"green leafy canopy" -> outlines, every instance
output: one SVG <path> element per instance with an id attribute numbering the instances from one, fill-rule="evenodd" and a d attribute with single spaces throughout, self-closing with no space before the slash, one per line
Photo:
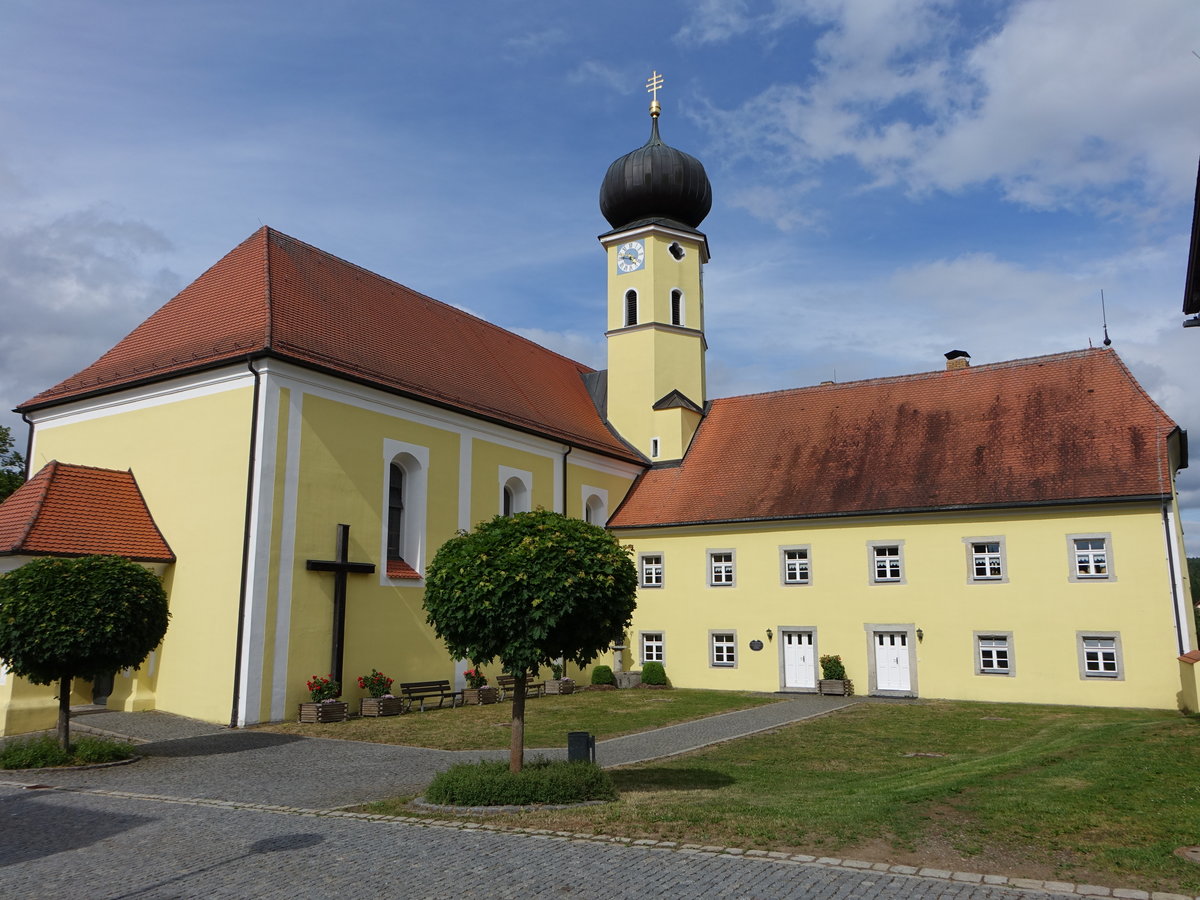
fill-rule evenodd
<path id="1" fill-rule="evenodd" d="M 559 657 L 583 667 L 620 638 L 633 619 L 637 578 L 630 550 L 601 528 L 554 512 L 538 510 L 506 517 L 499 516 L 449 540 L 439 550 L 427 569 L 425 603 L 428 621 L 455 657 L 487 664 L 498 658 L 505 670 L 514 675 L 536 672 Z"/>
<path id="2" fill-rule="evenodd" d="M 138 667 L 163 638 L 169 619 L 167 597 L 158 577 L 137 563 L 113 556 L 91 556 L 79 558 L 38 558 L 0 577 L 0 657 L 13 672 L 39 684 L 51 684 L 66 678 Z"/>
<path id="3" fill-rule="evenodd" d="M 0 501 L 6 498 L 24 482 L 24 460 L 21 454 L 14 449 L 14 444 L 10 429 L 5 426 L 0 426 Z"/>

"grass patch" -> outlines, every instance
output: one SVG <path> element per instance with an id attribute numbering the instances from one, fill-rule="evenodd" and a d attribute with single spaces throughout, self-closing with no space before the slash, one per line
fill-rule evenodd
<path id="1" fill-rule="evenodd" d="M 10 740 L 0 746 L 0 769 L 24 769 L 87 765 L 110 762 L 131 758 L 134 754 L 133 747 L 127 743 L 89 736 L 81 737 L 71 744 L 71 753 L 65 752 L 54 736 L 41 735 L 33 738 Z"/>
<path id="2" fill-rule="evenodd" d="M 619 691 L 588 691 L 565 695 L 552 695 L 526 700 L 525 745 L 531 748 L 565 746 L 568 731 L 587 731 L 602 739 L 646 730 L 734 710 L 776 702 L 776 698 L 746 693 L 697 690 L 627 690 Z M 510 743 L 511 702 L 490 705 L 440 709 L 381 718 L 356 718 L 347 722 L 316 725 L 291 722 L 260 726 L 267 730 L 290 734 L 396 744 L 452 750 L 508 748 Z"/>
<path id="3" fill-rule="evenodd" d="M 620 801 L 591 809 L 524 813 L 502 820 L 519 826 L 839 856 L 1195 895 L 1200 892 L 1200 867 L 1172 856 L 1174 848 L 1200 842 L 1200 718 L 1159 711 L 929 701 L 911 704 L 861 704 L 831 715 L 676 758 L 612 771 Z"/>
<path id="4" fill-rule="evenodd" d="M 425 792 L 425 799 L 431 803 L 476 806 L 582 803 L 589 800 L 615 800 L 616 794 L 611 777 L 597 765 L 589 762 L 573 762 L 536 760 L 525 765 L 519 773 L 511 773 L 507 762 L 485 762 L 457 765 L 437 775 Z"/>

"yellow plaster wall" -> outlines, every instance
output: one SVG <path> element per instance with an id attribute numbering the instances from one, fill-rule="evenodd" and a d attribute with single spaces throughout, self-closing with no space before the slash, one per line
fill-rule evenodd
<path id="1" fill-rule="evenodd" d="M 1008 513 L 871 518 L 782 527 L 727 528 L 723 531 L 629 531 L 618 535 L 641 552 L 664 553 L 664 588 L 640 588 L 627 665 L 635 663 L 639 631 L 664 632 L 667 676 L 678 686 L 776 691 L 782 686 L 779 630 L 790 626 L 816 629 L 816 654 L 840 654 L 860 693 L 866 691 L 871 637 L 863 625 L 903 625 L 924 630 L 914 671 L 917 694 L 928 697 L 1174 708 L 1182 694 L 1161 520 L 1156 506 L 1116 507 Z M 1081 679 L 1076 649 L 1078 630 L 1121 632 L 1124 680 Z M 1111 533 L 1112 581 L 1071 583 L 1068 533 Z M 963 538 L 1005 538 L 1008 583 L 968 583 L 968 548 Z M 975 631 L 1011 632 L 1015 677 L 975 674 Z M 867 541 L 903 541 L 906 584 L 872 584 Z M 780 546 L 809 545 L 813 582 L 805 587 L 781 585 Z M 707 551 L 734 550 L 737 582 L 732 588 L 707 586 Z M 737 631 L 738 662 L 734 669 L 709 666 L 709 631 Z M 754 638 L 765 642 L 757 653 L 747 647 Z"/>
<path id="2" fill-rule="evenodd" d="M 562 465 L 561 455 L 546 456 L 403 418 L 308 394 L 301 399 L 300 456 L 297 504 L 299 525 L 290 539 L 294 542 L 285 714 L 307 697 L 303 683 L 314 674 L 327 674 L 330 664 L 333 575 L 306 571 L 306 559 L 333 557 L 336 524 L 351 524 L 350 560 L 372 562 L 382 571 L 383 503 L 387 473 L 382 452 L 387 439 L 428 448 L 425 563 L 457 531 L 461 462 L 470 440 L 470 524 L 493 518 L 499 510 L 500 466 L 532 473 L 531 507 L 556 508 L 555 473 Z M 357 687 L 356 678 L 376 668 L 399 682 L 447 678 L 453 682 L 460 669 L 425 621 L 422 584 L 397 580 L 382 584 L 378 573 L 348 576 L 344 695 L 353 705 L 366 693 Z M 574 515 L 582 515 L 581 485 L 608 489 L 611 512 L 632 480 L 568 462 L 567 505 Z M 259 719 L 269 719 L 273 683 L 269 664 L 265 669 Z M 270 599 L 268 645 L 273 644 L 278 598 Z M 285 472 L 281 463 L 275 494 L 279 505 L 285 493 Z M 271 583 L 278 582 L 279 556 L 273 556 Z"/>
<path id="3" fill-rule="evenodd" d="M 32 459 L 34 471 L 50 460 L 133 471 L 154 519 L 179 560 L 165 575 L 172 615 L 167 637 L 152 663 L 134 674 L 118 673 L 108 706 L 129 710 L 157 708 L 214 722 L 228 721 L 230 714 L 245 508 L 247 459 L 251 429 L 252 390 L 249 386 L 140 409 L 115 409 L 103 418 L 36 428 Z M 20 718 L 20 696 L 8 719 Z"/>

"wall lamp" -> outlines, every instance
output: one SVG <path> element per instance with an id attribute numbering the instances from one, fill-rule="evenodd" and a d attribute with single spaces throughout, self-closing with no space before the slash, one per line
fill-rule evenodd
<path id="1" fill-rule="evenodd" d="M 918 627 L 916 630 L 916 635 L 918 642 L 923 642 L 924 636 L 924 630 Z"/>
<path id="2" fill-rule="evenodd" d="M 769 641 L 773 641 L 773 632 L 771 628 L 766 628 L 766 635 Z"/>

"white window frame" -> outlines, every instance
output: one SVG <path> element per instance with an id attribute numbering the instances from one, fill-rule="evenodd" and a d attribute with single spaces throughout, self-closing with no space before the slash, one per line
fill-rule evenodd
<path id="1" fill-rule="evenodd" d="M 709 663 L 711 668 L 736 668 L 738 664 L 737 657 L 737 630 L 723 630 L 715 629 L 709 631 Z"/>
<path id="2" fill-rule="evenodd" d="M 963 537 L 967 560 L 967 584 L 995 584 L 1008 582 L 1008 572 L 1005 537 L 1001 536 Z M 994 551 L 988 550 L 978 551 L 977 546 L 994 544 L 998 548 Z M 982 562 L 989 574 L 981 575 L 977 574 L 977 566 Z M 999 574 L 991 574 L 993 559 L 998 565 L 1000 570 Z"/>
<path id="3" fill-rule="evenodd" d="M 654 459 L 660 456 L 661 439 L 658 437 L 652 437 L 650 440 L 650 458 Z"/>
<path id="4" fill-rule="evenodd" d="M 428 487 L 429 448 L 389 439 L 383 441 L 383 474 L 380 539 L 380 558 L 384 563 L 380 568 L 381 585 L 395 583 L 387 574 L 388 550 L 388 518 L 391 466 L 396 463 L 404 471 L 404 508 L 401 532 L 401 557 L 407 565 L 423 576 L 424 554 L 426 550 L 426 518 Z"/>
<path id="5" fill-rule="evenodd" d="M 1120 632 L 1098 630 L 1076 631 L 1076 644 L 1080 678 L 1087 681 L 1124 681 L 1123 653 Z"/>
<path id="6" fill-rule="evenodd" d="M 990 631 L 974 631 L 974 656 L 975 674 L 980 675 L 1015 677 L 1015 658 L 1013 642 L 1013 633 L 1009 631 L 990 630 Z M 1003 652 L 1006 662 L 1004 667 L 996 665 L 996 657 L 999 652 Z M 992 664 L 988 666 L 987 659 L 990 655 Z"/>
<path id="7" fill-rule="evenodd" d="M 1067 546 L 1069 557 L 1069 581 L 1075 583 L 1116 581 L 1111 533 L 1081 533 L 1067 535 Z M 1091 561 L 1088 567 L 1094 567 L 1097 554 L 1103 557 L 1105 572 L 1097 574 L 1080 574 L 1079 569 L 1080 554 L 1087 554 Z M 1084 541 L 1093 543 L 1098 542 L 1102 544 L 1100 548 L 1080 548 L 1079 544 Z"/>
<path id="8" fill-rule="evenodd" d="M 648 662 L 656 662 L 665 663 L 665 631 L 641 631 L 639 635 L 639 652 L 642 665 Z"/>
<path id="9" fill-rule="evenodd" d="M 787 545 L 779 547 L 780 557 L 780 574 L 781 584 L 785 586 L 808 586 L 812 584 L 812 572 L 811 545 Z M 789 559 L 789 554 L 803 554 L 801 559 Z M 802 577 L 792 577 L 793 570 L 797 572 L 797 576 L 802 572 Z M 798 564 L 795 566 L 789 565 L 794 562 Z"/>
<path id="10" fill-rule="evenodd" d="M 656 589 L 665 586 L 665 553 L 648 551 L 643 553 L 639 553 L 638 559 L 639 587 Z M 658 566 L 656 573 L 648 571 L 654 565 Z M 652 580 L 648 575 L 657 575 L 657 581 Z M 649 563 L 650 559 L 657 559 L 657 563 Z"/>
<path id="11" fill-rule="evenodd" d="M 736 552 L 732 549 L 709 549 L 706 554 L 708 585 L 717 588 L 736 587 Z M 718 566 L 722 567 L 720 572 Z M 718 562 L 719 557 L 723 558 Z M 728 560 L 723 559 L 727 556 Z"/>
<path id="12" fill-rule="evenodd" d="M 498 512 L 505 515 L 505 491 L 511 491 L 512 501 L 511 513 L 527 512 L 532 509 L 532 496 L 533 476 L 531 472 L 500 465 L 498 471 L 499 493 Z"/>
<path id="13" fill-rule="evenodd" d="M 907 571 L 904 555 L 904 541 L 868 541 L 869 578 L 870 584 L 907 584 Z M 879 578 L 878 559 L 896 559 L 897 577 Z M 887 551 L 895 550 L 895 554 L 880 555 L 879 551 Z"/>

